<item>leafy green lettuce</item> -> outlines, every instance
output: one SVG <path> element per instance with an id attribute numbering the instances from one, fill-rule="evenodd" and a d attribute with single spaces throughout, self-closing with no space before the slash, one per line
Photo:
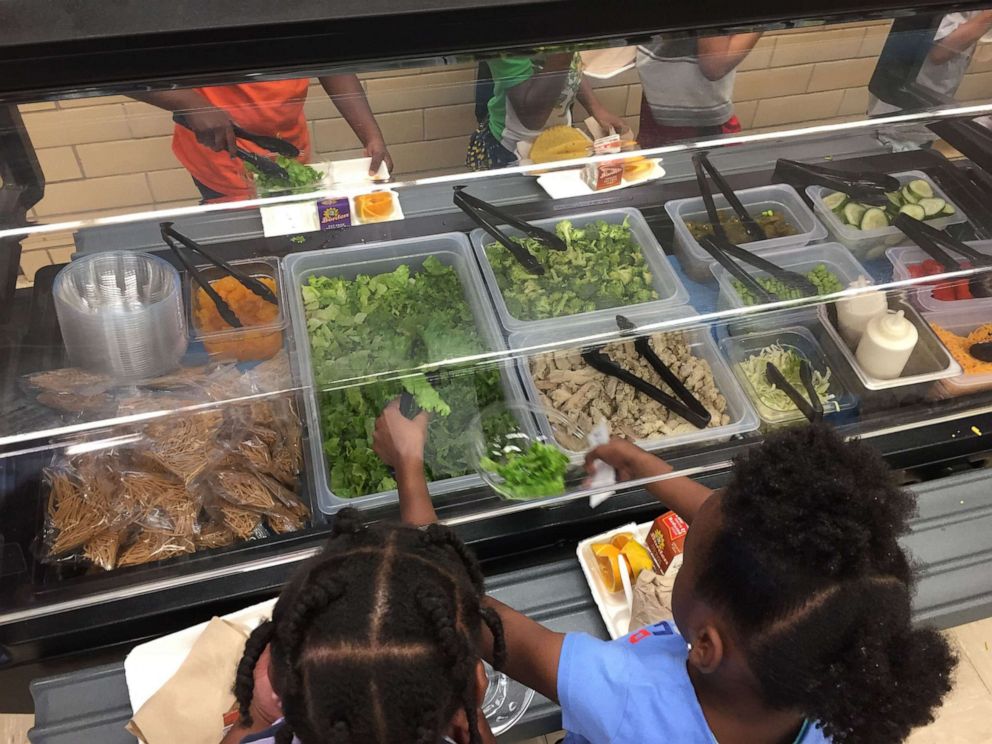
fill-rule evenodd
<path id="1" fill-rule="evenodd" d="M 517 319 L 530 321 L 576 314 L 660 299 L 652 284 L 651 273 L 625 219 L 623 223 L 613 224 L 600 220 L 576 229 L 568 219 L 557 223 L 554 231 L 566 243 L 567 251 L 548 250 L 532 237 L 513 238 L 545 265 L 546 273 L 541 276 L 535 276 L 522 267 L 505 247 L 497 243 L 486 245 L 486 252 L 510 314 Z"/>
<path id="2" fill-rule="evenodd" d="M 338 496 L 350 498 L 395 488 L 395 480 L 371 449 L 374 421 L 386 403 L 406 389 L 424 410 L 433 411 L 425 459 L 430 481 L 475 472 L 470 425 L 481 409 L 494 411 L 483 420 L 484 431 L 504 432 L 516 427 L 511 416 L 502 407 L 503 395 L 498 369 L 445 365 L 436 385 L 420 373 L 401 377 L 379 375 L 476 354 L 485 350 L 455 271 L 431 256 L 415 272 L 405 263 L 390 273 L 347 278 L 314 276 L 301 288 L 320 407 L 323 449 L 330 468 L 330 489 Z"/>
<path id="3" fill-rule="evenodd" d="M 569 463 L 569 458 L 556 447 L 540 442 L 534 442 L 523 452 L 511 452 L 507 454 L 504 461 L 499 463 L 489 458 L 482 459 L 482 467 L 504 479 L 500 488 L 507 497 L 521 499 L 528 499 L 559 495 L 565 492 L 565 477 Z"/>

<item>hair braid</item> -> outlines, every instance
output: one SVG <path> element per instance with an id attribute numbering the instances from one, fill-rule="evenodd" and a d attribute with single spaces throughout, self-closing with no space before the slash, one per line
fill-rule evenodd
<path id="1" fill-rule="evenodd" d="M 426 531 L 427 536 L 432 544 L 451 549 L 462 563 L 476 591 L 482 594 L 484 590 L 484 577 L 478 563 L 477 559 L 451 529 L 443 525 L 437 524 L 431 524 Z"/>
<path id="2" fill-rule="evenodd" d="M 239 713 L 241 724 L 247 727 L 253 724 L 250 707 L 254 692 L 254 672 L 258 661 L 272 637 L 275 626 L 270 620 L 262 623 L 253 630 L 246 643 L 242 658 L 238 664 L 234 687 L 234 693 L 239 706 Z"/>
<path id="3" fill-rule="evenodd" d="M 291 744 L 294 736 L 304 744 L 348 744 L 361 741 L 436 744 L 459 709 L 465 709 L 470 742 L 480 744 L 477 665 L 484 622 L 491 630 L 497 666 L 503 665 L 506 641 L 497 615 L 482 605 L 484 579 L 478 563 L 450 528 L 434 526 L 422 531 L 405 526 L 363 525 L 360 513 L 346 508 L 338 513 L 323 552 L 306 563 L 283 591 L 273 615 L 271 681 L 282 702 L 285 721 L 277 736 L 277 744 Z"/>
<path id="4" fill-rule="evenodd" d="M 498 670 L 502 670 L 506 663 L 507 650 L 504 629 L 500 618 L 497 612 L 490 607 L 484 606 L 480 606 L 479 611 L 480 616 L 487 626 L 493 638 L 493 667 Z"/>

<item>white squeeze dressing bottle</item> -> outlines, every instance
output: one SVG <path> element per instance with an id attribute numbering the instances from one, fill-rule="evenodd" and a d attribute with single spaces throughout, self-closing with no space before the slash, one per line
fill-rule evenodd
<path id="1" fill-rule="evenodd" d="M 899 377 L 916 346 L 919 338 L 917 329 L 904 315 L 904 311 L 900 310 L 896 312 L 888 311 L 874 317 L 869 321 L 856 351 L 856 359 L 866 374 L 877 379 L 886 380 Z"/>
<path id="2" fill-rule="evenodd" d="M 851 349 L 856 349 L 869 322 L 873 317 L 885 313 L 888 308 L 887 300 L 884 293 L 878 290 L 859 294 L 837 301 L 836 306 L 838 326 L 843 338 Z M 850 283 L 850 288 L 863 288 L 869 286 L 868 280 L 863 276 Z"/>

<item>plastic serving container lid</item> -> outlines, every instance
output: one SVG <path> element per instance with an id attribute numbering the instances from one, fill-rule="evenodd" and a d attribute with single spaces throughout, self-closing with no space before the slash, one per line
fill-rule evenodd
<path id="1" fill-rule="evenodd" d="M 934 298 L 932 288 L 924 287 L 906 289 L 915 305 L 925 312 L 982 308 L 988 316 L 992 317 L 992 298 L 976 298 L 969 300 L 942 301 Z M 898 282 L 910 278 L 908 267 L 926 260 L 930 257 L 913 244 L 889 248 L 886 252 L 886 256 L 893 265 L 893 279 Z M 978 251 L 992 257 L 992 241 L 976 241 L 967 243 Z M 947 251 L 951 256 L 967 260 L 952 251 Z"/>
<path id="2" fill-rule="evenodd" d="M 840 378 L 831 368 L 821 347 L 809 330 L 796 326 L 771 332 L 729 337 L 721 341 L 720 348 L 727 358 L 735 375 L 756 409 L 759 416 L 771 428 L 806 421 L 799 409 L 793 406 L 787 410 L 774 409 L 762 402 L 756 390 L 741 369 L 739 365 L 772 344 L 778 344 L 788 351 L 793 351 L 809 362 L 813 370 L 822 374 L 830 373 L 828 390 L 833 399 L 822 404 L 826 416 L 850 410 L 858 405 L 857 399 L 843 384 Z M 799 390 L 805 397 L 805 390 L 800 386 Z"/>
<path id="3" fill-rule="evenodd" d="M 225 341 L 232 342 L 244 337 L 260 335 L 268 331 L 279 331 L 286 327 L 288 320 L 288 314 L 284 312 L 284 287 L 278 257 L 263 257 L 230 261 L 230 265 L 256 279 L 268 278 L 275 282 L 274 292 L 278 301 L 276 307 L 276 315 L 271 321 L 258 324 L 246 325 L 241 328 L 228 327 L 217 331 L 201 331 L 196 321 L 196 312 L 202 288 L 193 280 L 192 274 L 186 272 L 184 276 L 188 332 L 191 340 L 208 341 Z M 219 267 L 212 265 L 196 266 L 201 275 L 209 282 L 217 281 L 229 275 Z M 231 309 L 238 315 L 238 307 L 231 304 Z M 205 301 L 212 304 L 212 300 L 207 297 Z M 245 291 L 254 296 L 246 287 Z"/>
<path id="4" fill-rule="evenodd" d="M 873 230 L 860 230 L 844 223 L 822 202 L 824 197 L 836 191 L 823 186 L 814 185 L 806 188 L 806 193 L 818 208 L 817 212 L 819 216 L 829 222 L 831 228 L 847 240 L 854 241 L 869 238 L 900 234 L 899 229 L 891 225 Z M 966 217 L 959 208 L 931 178 L 921 171 L 907 171 L 892 174 L 903 185 L 917 179 L 925 180 L 933 188 L 934 196 L 942 199 L 956 209 L 955 215 L 927 221 L 928 225 L 940 229 L 948 225 L 966 221 Z"/>
<path id="5" fill-rule="evenodd" d="M 726 400 L 726 413 L 730 422 L 725 425 L 636 441 L 642 448 L 655 450 L 685 445 L 727 440 L 733 436 L 755 431 L 759 425 L 758 417 L 716 345 L 708 326 L 684 329 L 693 355 L 709 364 L 716 387 Z M 529 358 L 550 351 L 573 349 L 617 341 L 619 336 L 608 337 L 602 334 L 616 332 L 615 320 L 607 325 L 602 319 L 591 319 L 583 323 L 560 324 L 557 328 L 537 330 L 511 335 L 509 339 L 510 348 L 515 350 L 534 349 L 530 353 L 520 355 L 517 363 L 527 400 L 543 409 L 535 382 L 530 372 Z M 642 308 L 621 311 L 625 316 L 639 327 L 659 322 L 679 320 L 678 312 L 660 312 Z M 552 441 L 554 437 L 547 417 L 536 415 L 542 433 Z M 563 445 L 562 449 L 576 461 L 582 459 L 580 454 Z M 615 435 L 612 422 L 607 422 Z"/>
<path id="6" fill-rule="evenodd" d="M 843 289 L 847 289 L 851 283 L 861 277 L 872 283 L 870 274 L 854 257 L 848 250 L 838 243 L 822 243 L 816 244 L 779 248 L 761 253 L 763 258 L 783 268 L 803 274 L 810 272 L 819 265 L 823 265 L 837 277 Z M 730 308 L 738 308 L 746 306 L 734 285 L 735 278 L 719 264 L 712 264 L 711 269 Z M 744 264 L 745 270 L 754 277 L 763 277 L 768 275 Z"/>
<path id="7" fill-rule="evenodd" d="M 962 302 L 958 308 L 924 314 L 923 318 L 929 324 L 934 324 L 959 336 L 966 336 L 980 326 L 992 323 L 992 315 L 987 308 L 975 307 L 963 307 L 967 303 Z M 943 380 L 942 384 L 949 393 L 960 395 L 992 387 L 992 373 L 967 374 L 962 371 L 961 375 Z"/>
<path id="8" fill-rule="evenodd" d="M 526 320 L 515 317 L 510 312 L 486 252 L 486 247 L 496 242 L 490 235 L 481 229 L 473 230 L 470 236 L 473 247 L 501 323 L 511 333 L 539 327 L 557 326 L 564 322 L 572 323 L 597 318 L 611 319 L 618 310 L 634 307 L 658 310 L 683 305 L 688 302 L 688 292 L 672 267 L 640 211 L 631 207 L 597 212 L 592 212 L 534 221 L 530 224 L 552 231 L 558 223 L 568 219 L 577 229 L 600 220 L 618 225 L 627 219 L 634 240 L 644 257 L 646 266 L 651 273 L 653 286 L 658 295 L 658 299 L 632 306 L 619 305 L 583 313 L 530 320 Z M 508 235 L 512 236 L 520 234 L 509 228 L 504 228 Z"/>
<path id="9" fill-rule="evenodd" d="M 919 336 L 919 340 L 901 376 L 890 380 L 881 380 L 866 373 L 856 359 L 855 352 L 845 342 L 835 324 L 836 314 L 832 304 L 820 306 L 818 313 L 827 332 L 864 387 L 870 391 L 886 390 L 934 381 L 960 375 L 962 370 L 919 313 L 901 296 L 889 294 L 887 298 L 890 310 L 903 310 L 906 318 L 916 326 Z"/>
<path id="10" fill-rule="evenodd" d="M 785 219 L 798 230 L 794 235 L 755 241 L 743 244 L 745 248 L 764 255 L 767 250 L 788 245 L 802 245 L 824 239 L 828 233 L 793 187 L 782 183 L 740 190 L 734 192 L 751 215 L 770 208 L 782 213 Z M 679 238 L 687 248 L 692 259 L 709 264 L 715 263 L 714 259 L 702 248 L 686 226 L 686 221 L 708 221 L 702 196 L 666 202 L 665 209 L 674 224 Z M 714 193 L 714 204 L 722 212 L 731 208 L 722 194 Z"/>

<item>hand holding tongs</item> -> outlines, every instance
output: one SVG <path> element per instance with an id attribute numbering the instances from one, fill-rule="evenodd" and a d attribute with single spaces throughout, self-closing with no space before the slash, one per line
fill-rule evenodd
<path id="1" fill-rule="evenodd" d="M 823 420 L 824 410 L 818 394 L 813 384 L 812 367 L 806 359 L 801 359 L 799 369 L 800 377 L 806 392 L 809 397 L 809 401 L 791 384 L 787 380 L 780 370 L 773 363 L 768 362 L 766 368 L 766 378 L 768 382 L 782 390 L 791 400 L 811 424 Z"/>
<path id="2" fill-rule="evenodd" d="M 236 137 L 242 139 L 250 141 L 265 149 L 287 157 L 298 157 L 301 151 L 293 144 L 280 138 L 252 133 L 232 123 L 232 128 Z M 235 151 L 238 158 L 253 166 L 265 175 L 289 180 L 289 174 L 286 169 L 269 159 L 238 146 Z M 185 115 L 177 111 L 172 117 L 175 123 L 193 131 Z"/>
<path id="3" fill-rule="evenodd" d="M 645 335 L 634 339 L 634 347 L 678 397 L 672 396 L 655 386 L 621 367 L 604 354 L 601 347 L 589 349 L 582 352 L 582 359 L 594 369 L 606 375 L 611 376 L 633 387 L 659 403 L 697 428 L 702 429 L 707 427 L 712 419 L 712 415 L 658 356 L 650 345 L 649 339 Z M 616 321 L 623 337 L 635 335 L 636 327 L 630 320 L 621 315 L 616 315 Z"/>
<path id="4" fill-rule="evenodd" d="M 800 292 L 807 297 L 818 296 L 818 290 L 808 278 L 799 273 L 782 268 L 725 239 L 720 239 L 715 236 L 703 236 L 698 243 L 702 248 L 763 303 L 776 302 L 781 299 L 774 293 L 768 290 L 732 259 L 736 259 L 770 275 Z"/>
<path id="5" fill-rule="evenodd" d="M 230 326 L 238 328 L 244 327 L 236 314 L 199 271 L 185 254 L 180 246 L 184 247 L 192 253 L 197 253 L 235 279 L 263 300 L 275 304 L 279 303 L 276 296 L 265 284 L 235 268 L 225 261 L 218 258 L 206 250 L 197 242 L 175 230 L 172 222 L 161 222 L 160 233 L 163 240 L 177 257 L 194 280 L 205 292 L 215 304 L 220 315 Z"/>
<path id="6" fill-rule="evenodd" d="M 753 241 L 765 240 L 767 237 L 764 231 L 753 218 L 741 202 L 724 178 L 709 160 L 706 152 L 694 154 L 692 159 L 698 186 L 705 205 L 709 221 L 712 226 L 715 235 L 726 238 L 726 234 L 720 222 L 719 217 L 706 176 L 708 173 L 732 209 L 737 215 L 746 232 Z"/>
<path id="7" fill-rule="evenodd" d="M 545 274 L 545 268 L 528 250 L 505 234 L 490 217 L 519 230 L 551 250 L 566 251 L 567 247 L 562 239 L 553 233 L 525 222 L 484 201 L 465 192 L 461 185 L 454 188 L 453 202 L 477 224 L 511 252 L 514 258 L 529 272 L 539 276 Z"/>
<path id="8" fill-rule="evenodd" d="M 820 185 L 846 194 L 852 198 L 865 203 L 875 205 L 888 205 L 887 193 L 895 192 L 900 189 L 900 183 L 894 176 L 870 171 L 858 171 L 847 173 L 833 169 L 786 159 L 779 159 L 776 164 L 773 179 L 787 184 L 801 190 L 810 185 Z"/>

